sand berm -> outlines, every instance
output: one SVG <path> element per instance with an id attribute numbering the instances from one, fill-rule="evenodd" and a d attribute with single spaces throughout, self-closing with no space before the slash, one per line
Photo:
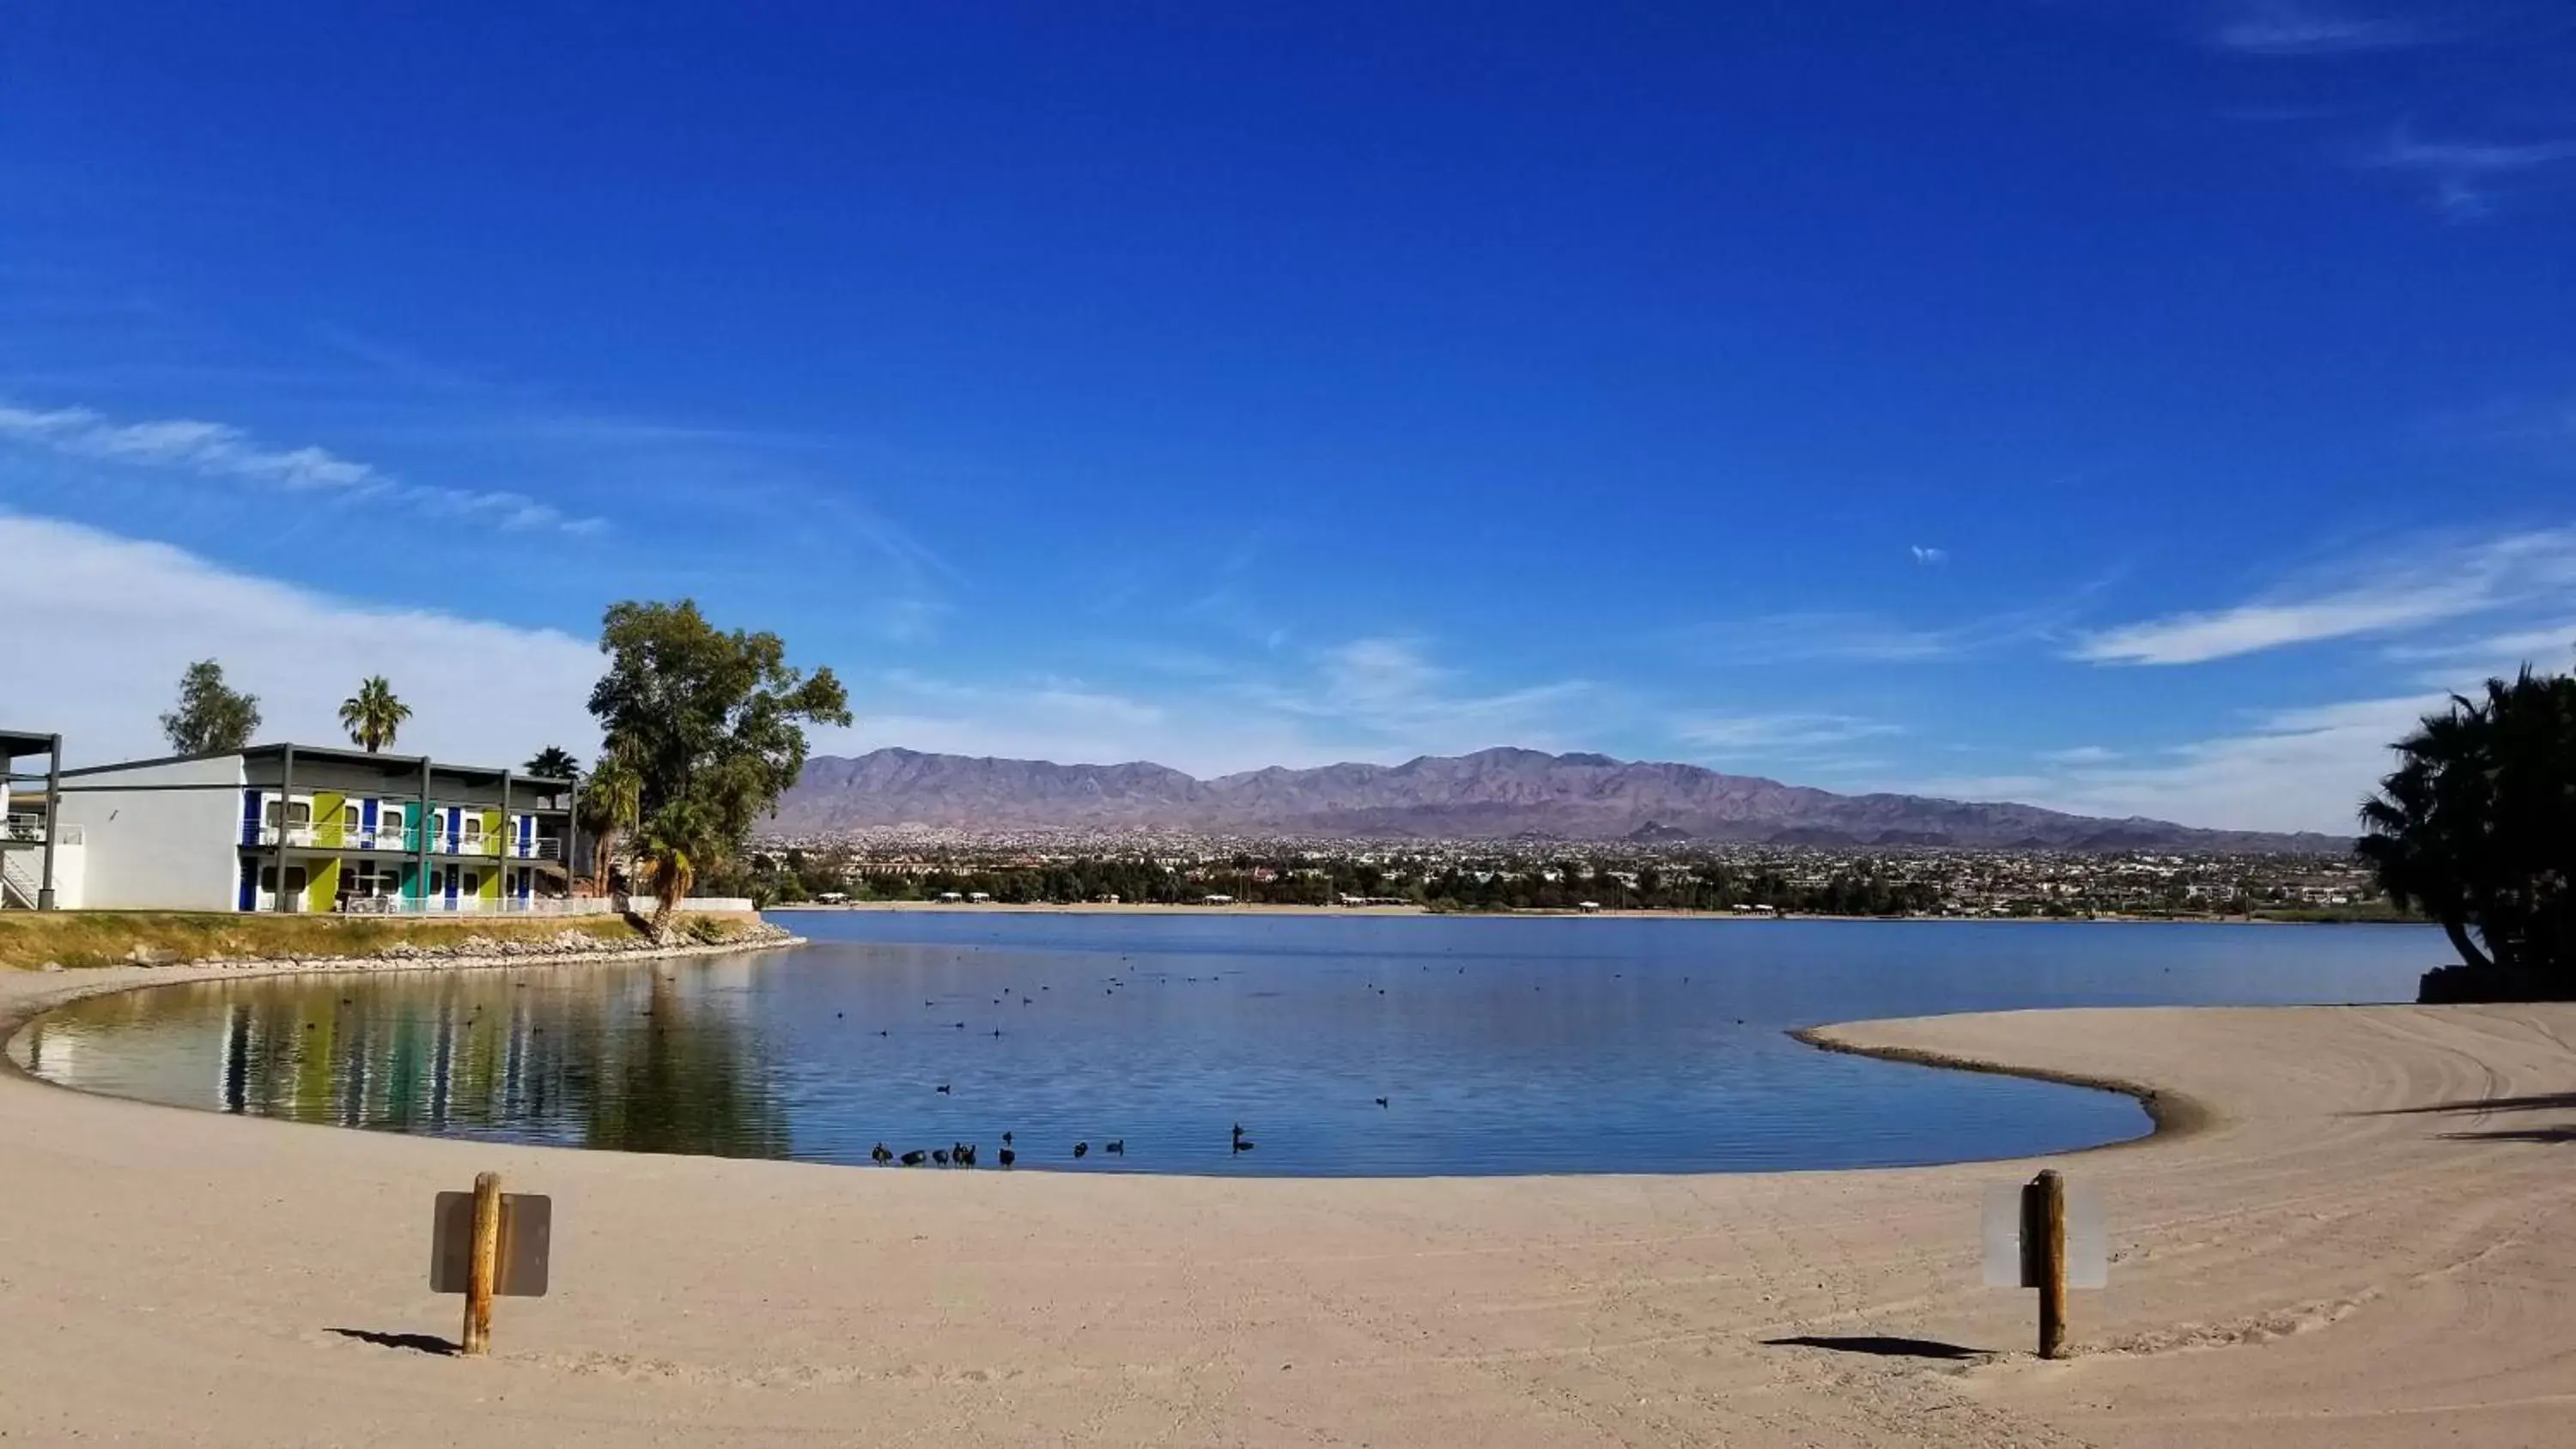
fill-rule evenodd
<path id="1" fill-rule="evenodd" d="M 2031 1295 L 1977 1286 L 1982 1191 L 2028 1174 L 2031 1162 L 1812 1174 L 1385 1180 L 1235 1180 L 886 1170 L 496 1147 L 235 1118 L 87 1097 L 10 1074 L 0 1088 L 0 1429 L 10 1442 L 259 1445 L 1732 1445 L 2566 1446 L 2576 1435 L 2576 1007 L 2067 1011 L 1868 1023 L 1831 1029 L 1835 1045 L 2131 1084 L 2159 1093 L 2170 1131 L 2056 1164 L 2102 1191 L 2115 1255 L 2109 1290 L 2075 1297 L 2076 1358 L 2032 1359 Z M 446 1358 L 460 1302 L 425 1291 L 429 1201 L 486 1168 L 556 1200 L 553 1294 L 501 1303 L 493 1359 Z M 0 1014 L 17 1019 L 68 993 L 200 974 L 123 970 L 0 974 Z"/>

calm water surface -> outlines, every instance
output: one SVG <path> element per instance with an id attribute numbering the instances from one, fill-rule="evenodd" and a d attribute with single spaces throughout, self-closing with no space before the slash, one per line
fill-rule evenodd
<path id="1" fill-rule="evenodd" d="M 992 1168 L 1003 1131 L 1014 1131 L 1022 1170 L 1351 1175 L 1750 1170 L 1916 1164 L 2055 1151 L 2142 1134 L 2143 1112 L 2114 1094 L 1824 1054 L 1788 1040 L 1785 1030 L 1824 1021 L 2017 1007 L 2410 1000 L 2416 974 L 2445 954 L 2436 931 L 2417 928 L 1209 916 L 809 913 L 781 917 L 816 944 L 796 951 L 607 967 L 253 980 L 166 987 L 79 1003 L 33 1024 L 8 1045 L 18 1063 L 61 1084 L 177 1105 L 388 1130 L 592 1147 L 862 1163 L 880 1140 L 897 1152 L 975 1141 Z M 1256 1147 L 1231 1151 L 1236 1122 Z"/>

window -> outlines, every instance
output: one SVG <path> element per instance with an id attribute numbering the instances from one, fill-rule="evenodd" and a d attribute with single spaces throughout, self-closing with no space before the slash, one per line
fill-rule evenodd
<path id="1" fill-rule="evenodd" d="M 287 822 L 294 828 L 308 828 L 311 822 L 311 805 L 308 800 L 285 801 Z M 265 825 L 272 830 L 280 824 L 281 802 L 270 798 L 265 805 Z"/>
<path id="2" fill-rule="evenodd" d="M 459 895 L 469 897 L 476 896 L 480 894 L 481 873 L 469 870 L 461 873 Z"/>
<path id="3" fill-rule="evenodd" d="M 357 803 L 352 802 L 344 805 L 342 815 L 342 825 L 344 830 L 353 835 L 361 830 L 362 811 Z"/>
<path id="4" fill-rule="evenodd" d="M 462 836 L 467 841 L 479 844 L 483 836 L 483 821 L 479 814 L 468 813 L 462 816 Z"/>
<path id="5" fill-rule="evenodd" d="M 286 875 L 288 895 L 303 894 L 309 885 L 306 867 L 293 866 L 288 868 Z M 260 874 L 260 891 L 274 897 L 277 889 L 277 872 L 274 866 L 262 867 Z"/>

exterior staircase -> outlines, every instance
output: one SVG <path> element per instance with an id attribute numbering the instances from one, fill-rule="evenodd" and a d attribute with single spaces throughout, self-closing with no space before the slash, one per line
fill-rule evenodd
<path id="1" fill-rule="evenodd" d="M 0 908 L 37 909 L 39 896 L 39 880 L 20 861 L 16 853 L 0 852 Z"/>

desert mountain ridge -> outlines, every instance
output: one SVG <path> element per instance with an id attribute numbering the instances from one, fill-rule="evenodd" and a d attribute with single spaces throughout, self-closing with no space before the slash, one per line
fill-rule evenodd
<path id="1" fill-rule="evenodd" d="M 884 747 L 856 757 L 812 757 L 763 833 L 790 836 L 908 825 L 972 829 L 1162 830 L 1397 839 L 1511 837 L 1832 846 L 1939 846 L 2103 852 L 2145 849 L 2341 853 L 2351 841 L 2323 834 L 2209 830 L 2140 817 L 2108 820 L 2013 803 L 1956 801 L 1901 794 L 1847 795 L 1680 763 L 1630 762 L 1590 753 L 1557 754 L 1505 747 L 1454 757 L 1423 756 L 1398 765 L 1346 763 L 1301 769 L 1274 766 L 1205 780 L 1149 761 L 1099 765 L 947 755 Z"/>

